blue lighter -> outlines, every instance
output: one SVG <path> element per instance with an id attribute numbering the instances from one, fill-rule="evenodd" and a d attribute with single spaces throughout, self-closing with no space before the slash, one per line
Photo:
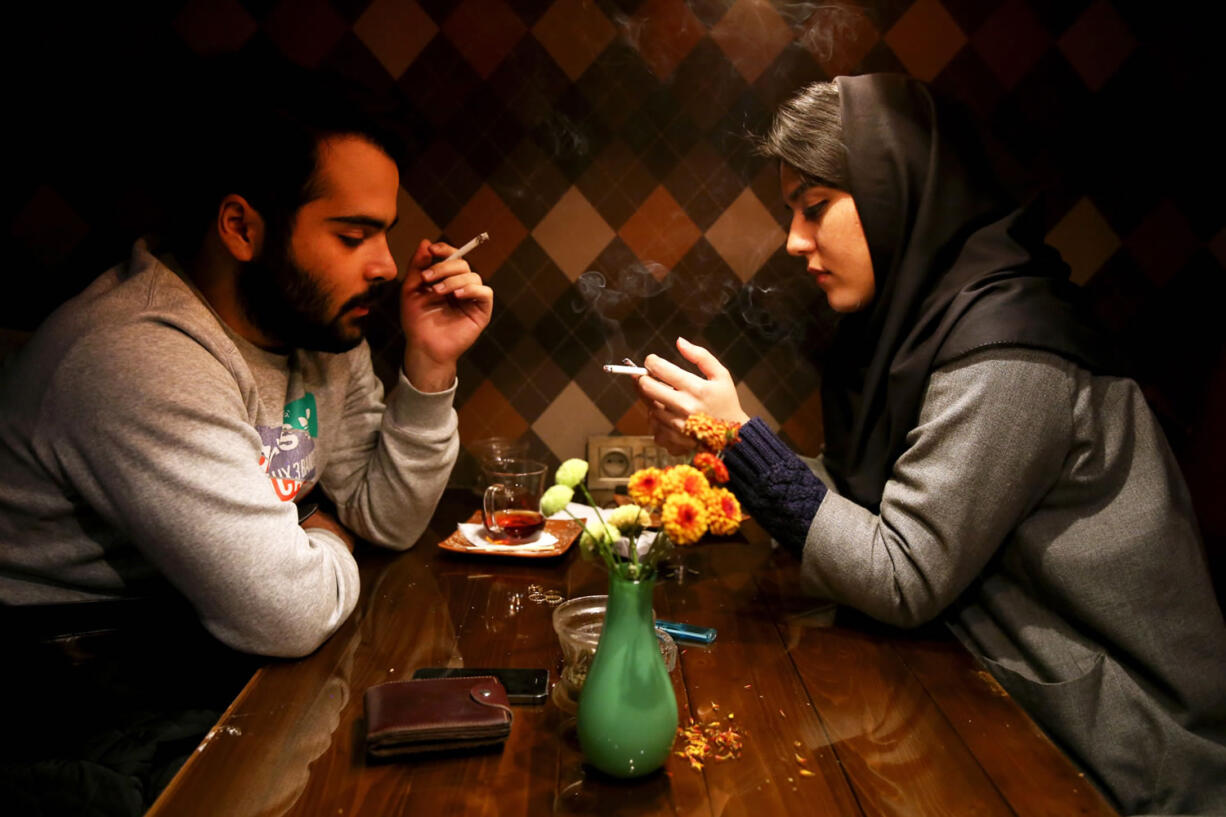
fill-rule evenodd
<path id="1" fill-rule="evenodd" d="M 663 620 L 657 620 L 655 624 L 675 639 L 681 641 L 688 641 L 709 644 L 715 640 L 717 633 L 716 629 L 711 627 L 704 627 L 688 624 Z"/>

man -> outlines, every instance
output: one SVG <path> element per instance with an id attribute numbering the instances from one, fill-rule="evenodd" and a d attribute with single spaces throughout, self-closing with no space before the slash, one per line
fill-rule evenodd
<path id="1" fill-rule="evenodd" d="M 7 605 L 55 605 L 113 599 L 182 596 L 212 635 L 239 652 L 297 657 L 314 651 L 350 614 L 358 597 L 358 575 L 346 529 L 382 546 L 407 549 L 420 536 L 444 488 L 458 451 L 454 397 L 457 360 L 489 322 L 493 294 L 463 260 L 441 262 L 454 248 L 422 240 L 400 281 L 387 236 L 397 217 L 398 171 L 390 152 L 370 130 L 322 112 L 311 98 L 300 110 L 266 115 L 273 102 L 262 98 L 250 117 L 222 122 L 212 149 L 222 160 L 200 168 L 207 193 L 168 249 L 140 240 L 128 262 L 112 269 L 51 316 L 0 378 L 0 601 Z M 397 289 L 406 346 L 398 383 L 385 401 L 363 337 L 362 320 L 387 289 Z M 340 524 L 321 512 L 299 523 L 295 502 L 317 485 L 335 503 Z"/>

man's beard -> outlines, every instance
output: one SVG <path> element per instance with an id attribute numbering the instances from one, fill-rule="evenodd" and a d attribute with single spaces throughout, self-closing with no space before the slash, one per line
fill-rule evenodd
<path id="1" fill-rule="evenodd" d="M 241 305 L 248 319 L 266 336 L 284 347 L 338 353 L 354 348 L 363 340 L 364 333 L 360 325 L 346 324 L 342 319 L 354 307 L 373 307 L 395 281 L 376 282 L 363 293 L 348 300 L 331 315 L 329 294 L 315 276 L 295 263 L 286 242 L 269 240 L 259 257 L 243 265 L 238 277 L 237 288 Z"/>

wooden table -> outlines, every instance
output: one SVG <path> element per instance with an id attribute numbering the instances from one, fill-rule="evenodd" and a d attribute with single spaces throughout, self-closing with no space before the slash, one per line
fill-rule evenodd
<path id="1" fill-rule="evenodd" d="M 363 691 L 372 684 L 409 677 L 417 667 L 447 665 L 548 667 L 555 682 L 562 655 L 551 625 L 551 605 L 529 601 L 529 584 L 559 590 L 566 598 L 606 592 L 606 575 L 572 551 L 549 560 L 457 555 L 436 547 L 477 501 L 467 494 L 448 494 L 422 540 L 404 555 L 360 550 L 363 590 L 355 613 L 318 652 L 300 661 L 271 663 L 256 674 L 149 812 L 153 815 L 493 815 L 586 814 L 783 815 L 1104 815 L 1116 813 L 961 646 L 940 636 L 902 634 L 839 616 L 799 592 L 795 558 L 770 548 L 769 539 L 750 522 L 735 540 L 714 540 L 680 552 L 686 571 L 655 590 L 657 616 L 717 627 L 718 639 L 710 647 L 684 645 L 673 677 L 682 723 L 732 714 L 745 734 L 743 756 L 696 770 L 674 755 L 663 771 L 635 781 L 611 781 L 583 765 L 571 717 L 552 704 L 516 707 L 512 734 L 502 751 L 368 764 L 363 749 Z"/>

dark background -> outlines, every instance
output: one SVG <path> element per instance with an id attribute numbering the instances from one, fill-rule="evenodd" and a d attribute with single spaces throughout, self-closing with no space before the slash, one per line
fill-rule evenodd
<path id="1" fill-rule="evenodd" d="M 1187 476 L 1221 591 L 1225 558 L 1226 332 L 1220 312 L 1226 290 L 1226 225 L 1216 108 L 1222 101 L 1213 22 L 1180 6 L 1084 0 L 941 0 L 805 3 L 758 0 L 333 0 L 193 0 L 86 10 L 64 3 L 9 15 L 5 53 L 9 169 L 4 190 L 6 290 L 0 309 L 0 338 L 17 342 L 51 310 L 129 252 L 132 239 L 164 218 L 161 191 L 175 185 L 176 127 L 166 111 L 184 101 L 185 78 L 210 54 L 240 50 L 261 60 L 318 68 L 351 81 L 403 139 L 400 251 L 428 233 L 460 243 L 484 229 L 495 238 L 469 258 L 498 291 L 495 322 L 463 364 L 458 402 L 464 444 L 495 433 L 521 437 L 543 458 L 581 456 L 587 435 L 646 431 L 628 381 L 602 376 L 601 362 L 666 350 L 678 333 L 714 349 L 737 377 L 744 400 L 801 451 L 815 453 L 822 441 L 817 386 L 833 319 L 801 267 L 782 251 L 784 217 L 772 168 L 750 155 L 746 133 L 761 127 L 776 104 L 807 80 L 879 70 L 909 72 L 970 107 L 985 127 L 989 152 L 1009 184 L 1035 207 L 1110 331 L 1128 354 Z M 393 372 L 399 353 L 394 316 L 384 313 L 370 336 L 381 374 Z M 455 478 L 465 480 L 473 461 L 465 455 Z"/>

